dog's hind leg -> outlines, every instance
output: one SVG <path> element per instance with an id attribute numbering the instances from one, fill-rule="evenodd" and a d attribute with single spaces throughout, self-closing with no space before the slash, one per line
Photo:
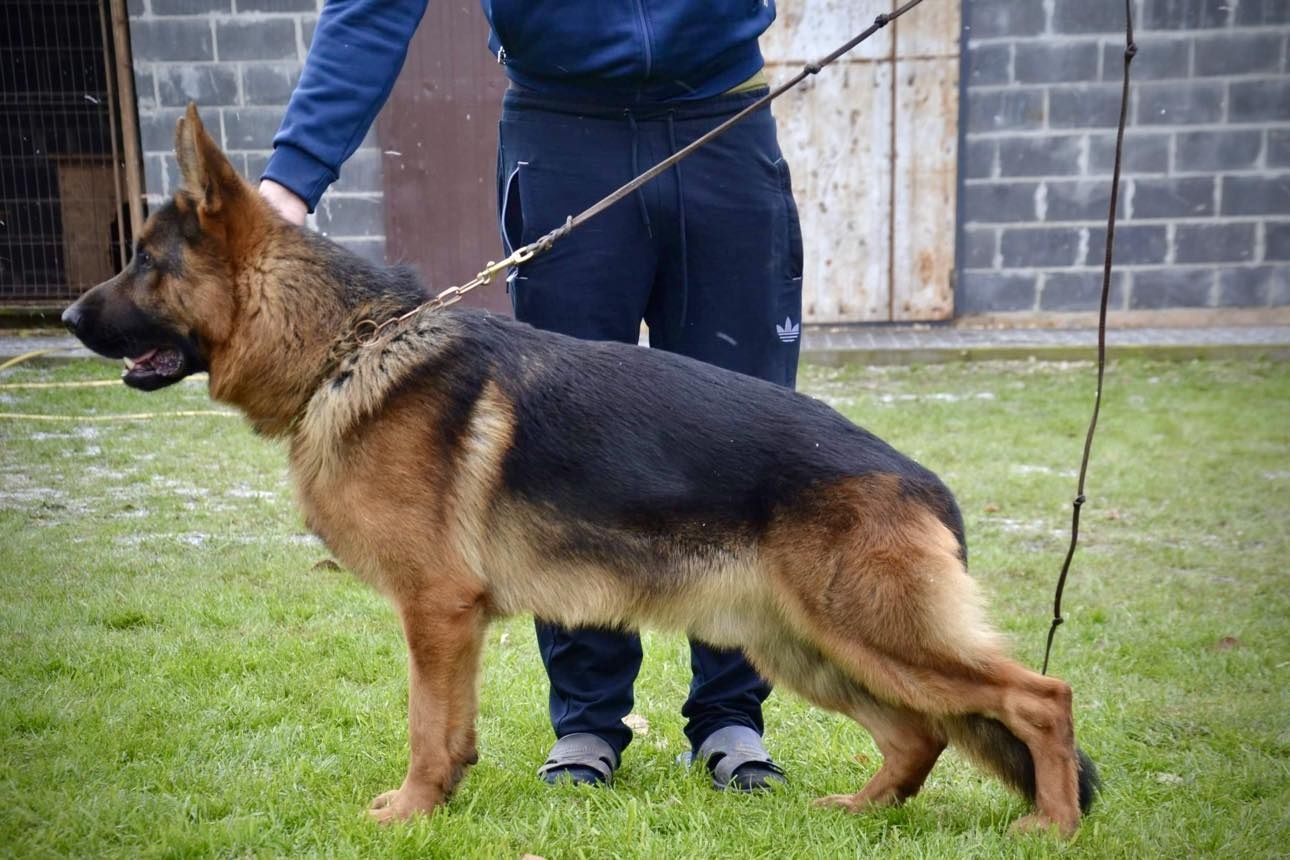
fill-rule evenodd
<path id="1" fill-rule="evenodd" d="M 857 708 L 851 714 L 872 736 L 884 759 L 880 767 L 858 793 L 824 796 L 815 801 L 818 805 L 841 807 L 854 812 L 870 808 L 900 804 L 918 792 L 947 743 L 920 714 L 891 706 L 882 705 L 876 702 Z"/>
<path id="2" fill-rule="evenodd" d="M 966 575 L 957 540 L 940 518 L 891 479 L 859 480 L 820 491 L 809 502 L 777 523 L 764 546 L 779 584 L 780 603 L 796 634 L 810 642 L 881 702 L 920 716 L 921 720 L 901 721 L 897 725 L 918 725 L 965 747 L 972 756 L 1036 802 L 1037 814 L 1018 823 L 1023 828 L 1057 825 L 1067 835 L 1077 828 L 1081 810 L 1081 761 L 1075 747 L 1069 686 L 1028 671 L 1006 657 L 995 634 L 985 622 L 973 581 Z M 916 774 L 920 756 L 915 752 L 903 769 Z M 890 792 L 885 776 L 872 793 Z M 888 739 L 888 746 L 898 751 L 901 742 Z M 880 724 L 874 737 L 885 734 Z"/>
<path id="3" fill-rule="evenodd" d="M 1033 777 L 1033 798 L 1037 812 L 1015 822 L 1014 829 L 1025 831 L 1046 829 L 1056 826 L 1063 834 L 1070 835 L 1077 829 L 1082 811 L 1088 808 L 1096 782 L 1096 772 L 1075 746 L 1071 687 L 1063 681 L 1043 676 L 1009 660 L 1002 660 L 989 667 L 983 682 L 963 698 L 973 713 L 992 718 L 1027 749 L 1031 760 L 1028 774 L 1023 761 L 1021 787 L 1026 789 L 1026 776 Z M 1016 752 L 1007 750 L 1008 742 L 995 740 L 968 752 L 985 761 L 1008 779 L 1007 769 L 1018 767 Z M 957 733 L 951 722 L 947 727 L 953 737 Z"/>
<path id="4" fill-rule="evenodd" d="M 477 589 L 441 578 L 417 589 L 414 593 L 396 597 L 396 605 L 402 621 L 409 653 L 409 721 L 410 759 L 407 774 L 401 787 L 378 796 L 373 802 L 370 814 L 382 823 L 425 812 L 444 802 L 474 759 L 474 725 L 477 697 L 476 682 L 486 618 L 484 595 Z"/>
<path id="5" fill-rule="evenodd" d="M 819 706 L 850 716 L 870 733 L 884 758 L 880 768 L 858 793 L 825 796 L 817 801 L 821 805 L 839 806 L 854 811 L 875 807 L 899 804 L 917 793 L 946 745 L 946 741 L 935 725 L 919 713 L 880 701 L 861 685 L 854 675 L 836 664 L 814 646 L 782 629 L 747 647 L 750 659 L 767 678 L 793 690 Z M 762 631 L 774 630 L 774 625 L 767 624 Z"/>

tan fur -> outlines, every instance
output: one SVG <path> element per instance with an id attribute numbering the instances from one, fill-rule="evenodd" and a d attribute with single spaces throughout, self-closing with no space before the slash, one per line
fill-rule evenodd
<path id="1" fill-rule="evenodd" d="M 897 477 L 883 476 L 853 479 L 842 485 L 817 489 L 813 498 L 776 524 L 765 543 L 774 556 L 787 608 L 823 619 L 832 630 L 861 632 L 888 652 L 919 662 L 941 665 L 945 660 L 986 661 L 999 651 L 1001 641 L 985 621 L 982 602 L 975 582 L 966 573 L 954 537 L 933 513 L 914 501 L 901 499 Z M 811 559 L 804 566 L 795 559 Z"/>
<path id="2" fill-rule="evenodd" d="M 1038 816 L 1021 827 L 1056 825 L 1071 834 L 1079 821 L 1076 761 L 1069 686 L 1043 677 L 1006 658 L 996 634 L 985 624 L 976 588 L 959 561 L 956 542 L 933 514 L 899 498 L 894 483 L 881 479 L 855 479 L 851 485 L 824 490 L 813 504 L 773 530 L 777 561 L 774 572 L 791 625 L 843 669 L 827 687 L 801 691 L 824 705 L 848 711 L 870 731 L 890 762 L 861 793 L 834 802 L 854 809 L 905 796 L 895 786 L 920 784 L 945 741 L 938 719 L 971 712 L 999 720 L 1029 747 L 1036 764 Z M 912 711 L 914 715 L 894 722 L 887 714 L 894 709 Z M 794 687 L 792 675 L 782 681 Z"/>

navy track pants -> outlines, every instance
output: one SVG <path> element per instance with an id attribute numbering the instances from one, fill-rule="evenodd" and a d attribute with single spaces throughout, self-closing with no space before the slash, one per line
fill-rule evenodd
<path id="1" fill-rule="evenodd" d="M 800 230 L 787 165 L 779 149 L 772 114 L 764 108 L 629 197 L 609 209 L 512 274 L 509 286 L 516 318 L 533 326 L 586 339 L 638 342 L 642 319 L 647 324 L 650 345 L 790 387 L 794 385 L 799 351 L 802 255 Z M 764 90 L 700 101 L 631 108 L 569 102 L 513 88 L 504 97 L 498 160 L 498 210 L 506 252 L 536 239 L 755 100 Z M 621 753 L 632 737 L 621 718 L 630 712 L 642 654 L 638 635 L 589 627 L 571 630 L 538 621 L 536 635 L 550 681 L 550 714 L 556 737 L 584 731 L 601 736 Z M 763 730 L 761 705 L 771 689 L 739 653 L 691 641 L 692 684 L 683 711 L 688 739 L 696 749 L 711 732 L 730 724 Z"/>

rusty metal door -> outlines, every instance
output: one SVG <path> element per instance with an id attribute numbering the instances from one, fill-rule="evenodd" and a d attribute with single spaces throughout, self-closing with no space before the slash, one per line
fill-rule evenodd
<path id="1" fill-rule="evenodd" d="M 948 319 L 952 312 L 957 140 L 959 0 L 939 0 L 921 7 L 884 29 L 841 61 L 775 103 L 782 145 L 792 165 L 805 238 L 805 320 L 817 323 Z M 506 77 L 484 47 L 488 27 L 476 1 L 432 4 L 409 50 L 407 63 L 377 124 L 384 155 L 387 258 L 417 264 L 435 290 L 466 280 L 500 251 L 495 208 L 496 127 Z M 771 77 L 780 80 L 833 49 L 844 37 L 866 28 L 882 5 L 868 0 L 778 0 L 779 19 L 761 39 Z M 500 288 L 472 292 L 471 299 L 495 310 L 509 311 L 509 301 Z"/>
<path id="2" fill-rule="evenodd" d="M 495 208 L 496 138 L 502 95 L 507 85 L 504 73 L 487 51 L 487 25 L 477 0 L 465 0 L 461 3 L 431 3 L 411 46 L 405 66 L 377 123 L 383 154 L 387 260 L 414 264 L 422 273 L 429 289 L 437 291 L 472 278 L 487 260 L 497 260 L 501 248 Z M 496 285 L 470 293 L 465 302 L 509 314 L 511 305 L 505 291 Z"/>
<path id="3" fill-rule="evenodd" d="M 843 59 L 774 103 L 782 147 L 791 165 L 805 243 L 804 319 L 813 323 L 937 320 L 951 317 L 955 229 L 960 9 L 959 0 L 939 0 L 921 6 L 879 32 Z M 897 5 L 855 0 L 778 0 L 778 20 L 761 40 L 769 76 L 776 83 L 794 75 L 804 64 L 827 54 L 847 36 L 865 29 L 879 12 Z"/>

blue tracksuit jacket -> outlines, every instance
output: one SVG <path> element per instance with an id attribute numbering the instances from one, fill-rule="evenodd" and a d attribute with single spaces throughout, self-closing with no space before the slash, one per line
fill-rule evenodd
<path id="1" fill-rule="evenodd" d="M 754 75 L 763 63 L 757 39 L 775 18 L 774 0 L 481 0 L 491 28 L 489 47 L 514 83 L 542 94 L 578 97 L 626 105 L 695 100 L 718 95 Z M 403 63 L 412 36 L 426 8 L 427 0 L 329 0 L 321 14 L 301 79 L 291 99 L 264 174 L 299 194 L 312 210 L 327 187 L 337 178 L 340 165 L 355 151 L 386 100 Z"/>

